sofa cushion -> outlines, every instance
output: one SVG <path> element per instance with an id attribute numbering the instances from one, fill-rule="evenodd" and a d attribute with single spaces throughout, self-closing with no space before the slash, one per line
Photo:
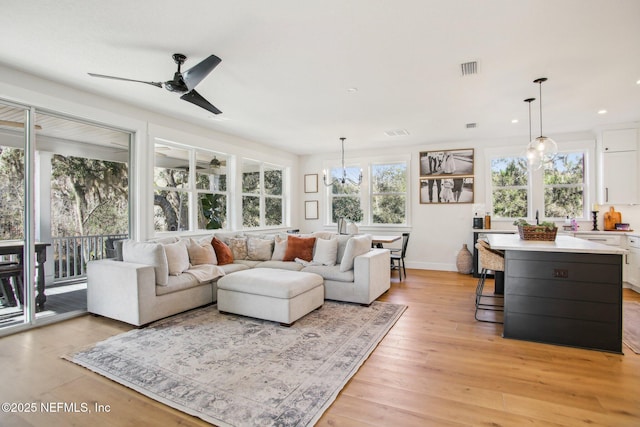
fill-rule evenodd
<path id="1" fill-rule="evenodd" d="M 337 259 L 336 264 L 340 264 L 345 252 L 346 246 L 349 240 L 352 236 L 350 235 L 339 235 L 335 237 L 338 241 Z"/>
<path id="2" fill-rule="evenodd" d="M 244 259 L 248 259 L 247 244 L 247 237 L 235 237 L 230 239 L 228 244 L 230 248 L 233 255 L 234 260 Z"/>
<path id="3" fill-rule="evenodd" d="M 234 272 L 246 270 L 250 269 L 250 267 L 244 264 L 238 263 L 228 263 L 230 264 L 219 265 L 223 270 L 225 274 L 229 274 Z"/>
<path id="4" fill-rule="evenodd" d="M 219 265 L 224 265 L 233 263 L 234 259 L 233 260 L 233 255 L 230 248 L 224 243 L 220 240 L 218 238 L 214 237 L 211 242 L 214 249 L 217 260 Z"/>
<path id="5" fill-rule="evenodd" d="M 254 237 L 247 237 L 247 254 L 249 260 L 264 261 L 271 259 L 274 245 L 274 240 L 269 239 L 265 239 Z"/>
<path id="6" fill-rule="evenodd" d="M 285 255 L 287 247 L 287 236 L 280 236 L 276 235 L 274 239 L 274 248 L 271 260 L 278 261 L 282 261 Z"/>
<path id="7" fill-rule="evenodd" d="M 328 266 L 332 266 L 336 264 L 338 243 L 338 239 L 331 239 L 329 240 L 321 238 L 317 238 L 315 245 L 315 249 L 313 257 L 313 262 L 319 264 Z"/>
<path id="8" fill-rule="evenodd" d="M 197 265 L 208 264 L 217 265 L 217 260 L 216 255 L 210 240 L 208 240 L 201 242 L 197 241 L 192 238 L 188 239 L 188 246 L 187 246 L 189 258 L 191 265 Z"/>
<path id="9" fill-rule="evenodd" d="M 347 243 L 343 257 L 340 264 L 340 271 L 343 272 L 353 269 L 354 265 L 354 258 L 358 256 L 366 253 L 371 250 L 372 239 L 372 235 L 364 235 L 360 236 L 354 236 L 349 239 Z"/>
<path id="10" fill-rule="evenodd" d="M 242 264 L 248 266 L 249 268 L 253 268 L 255 267 L 263 261 L 255 260 L 234 260 L 234 264 Z"/>
<path id="11" fill-rule="evenodd" d="M 123 261 L 153 266 L 154 268 L 156 285 L 165 286 L 168 284 L 168 266 L 165 251 L 163 245 L 159 243 L 142 242 L 138 242 L 131 240 L 126 240 L 123 244 Z"/>
<path id="12" fill-rule="evenodd" d="M 273 260 L 261 262 L 256 265 L 257 268 L 271 268 L 287 270 L 298 271 L 302 270 L 303 267 L 304 266 L 296 262 L 286 261 L 280 261 Z"/>
<path id="13" fill-rule="evenodd" d="M 294 261 L 297 257 L 305 261 L 312 261 L 313 257 L 313 249 L 317 238 L 313 237 L 304 238 L 291 235 L 287 240 L 287 247 L 283 261 Z"/>
<path id="14" fill-rule="evenodd" d="M 178 276 L 169 276 L 168 282 L 166 286 L 156 286 L 156 295 L 160 296 L 187 289 L 200 285 L 197 279 L 193 276 L 189 274 L 182 274 Z"/>
<path id="15" fill-rule="evenodd" d="M 342 272 L 339 265 L 329 266 L 313 266 L 307 266 L 302 269 L 303 272 L 309 272 L 318 274 L 322 276 L 325 280 L 329 280 L 341 282 L 350 283 L 354 282 L 354 269 Z"/>
<path id="16" fill-rule="evenodd" d="M 175 243 L 168 244 L 164 244 L 164 246 L 168 267 L 169 276 L 177 276 L 181 274 L 189 268 L 189 259 L 188 250 L 185 241 L 182 240 Z"/>

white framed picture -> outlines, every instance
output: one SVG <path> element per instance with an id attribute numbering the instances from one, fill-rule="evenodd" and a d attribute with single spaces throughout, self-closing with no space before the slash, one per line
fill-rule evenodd
<path id="1" fill-rule="evenodd" d="M 308 200 L 310 201 L 305 201 L 305 219 L 308 220 L 312 220 L 319 219 L 318 206 L 318 200 Z"/>
<path id="2" fill-rule="evenodd" d="M 305 174 L 304 177 L 304 192 L 307 193 L 317 193 L 318 191 L 318 174 Z"/>

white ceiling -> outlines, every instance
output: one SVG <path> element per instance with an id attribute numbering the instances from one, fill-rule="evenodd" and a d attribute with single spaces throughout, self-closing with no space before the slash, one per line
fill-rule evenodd
<path id="1" fill-rule="evenodd" d="M 529 131 L 526 97 L 538 97 L 539 88 L 532 80 L 542 76 L 550 79 L 542 85 L 544 134 L 588 131 L 611 123 L 640 122 L 640 54 L 640 0 L 325 0 L 321 1 L 277 0 L 226 1 L 212 0 L 81 0 L 3 0 L 3 12 L 0 16 L 0 64 L 227 133 L 302 154 L 339 151 L 339 137 L 346 137 L 347 149 L 356 149 L 527 136 Z M 212 53 L 223 61 L 196 89 L 224 113 L 211 120 L 211 113 L 179 99 L 179 95 L 149 85 L 92 78 L 88 72 L 152 81 L 168 81 L 177 68 L 170 55 L 177 52 L 188 56 L 183 72 Z M 478 60 L 479 74 L 462 78 L 460 63 Z M 539 135 L 538 100 L 533 105 L 533 136 Z M 384 131 L 407 129 L 409 136 L 388 137 Z M 477 123 L 476 129 L 466 129 L 466 123 Z M 601 108 L 609 111 L 604 115 L 596 114 Z"/>

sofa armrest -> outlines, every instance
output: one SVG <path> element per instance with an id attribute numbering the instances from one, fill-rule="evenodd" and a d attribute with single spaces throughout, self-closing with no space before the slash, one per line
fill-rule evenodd
<path id="1" fill-rule="evenodd" d="M 354 262 L 354 281 L 358 301 L 364 304 L 369 304 L 390 289 L 390 254 L 388 249 L 373 249 L 365 254 L 355 257 Z"/>
<path id="2" fill-rule="evenodd" d="M 96 314 L 123 321 L 127 323 L 139 326 L 141 325 L 141 313 L 145 313 L 142 302 L 146 301 L 147 306 L 156 296 L 155 287 L 155 275 L 153 266 L 105 259 L 88 262 L 87 268 L 87 308 L 90 313 Z"/>

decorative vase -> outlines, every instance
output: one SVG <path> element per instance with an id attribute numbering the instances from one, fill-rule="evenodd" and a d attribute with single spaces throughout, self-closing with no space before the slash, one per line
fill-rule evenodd
<path id="1" fill-rule="evenodd" d="M 347 234 L 354 235 L 358 234 L 359 232 L 359 228 L 355 222 L 349 222 L 346 229 L 347 230 Z"/>
<path id="2" fill-rule="evenodd" d="M 467 244 L 463 244 L 461 249 L 458 253 L 456 261 L 456 266 L 459 273 L 466 274 L 470 274 L 472 271 L 472 267 L 473 261 L 471 252 L 467 249 Z"/>
<path id="3" fill-rule="evenodd" d="M 337 222 L 338 230 L 338 234 L 347 234 L 347 222 L 345 218 L 338 218 Z"/>

